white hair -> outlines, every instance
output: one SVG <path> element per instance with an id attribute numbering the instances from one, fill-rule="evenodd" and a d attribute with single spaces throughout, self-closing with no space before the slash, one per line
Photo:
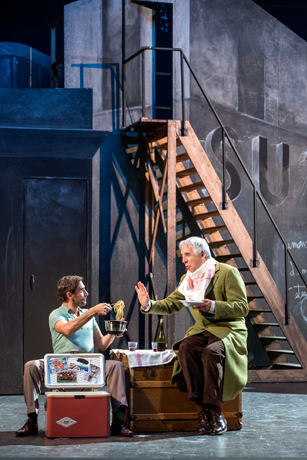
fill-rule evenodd
<path id="1" fill-rule="evenodd" d="M 179 243 L 179 246 L 180 250 L 183 246 L 187 246 L 191 247 L 195 255 L 197 256 L 203 251 L 205 255 L 206 259 L 210 259 L 211 257 L 210 249 L 206 240 L 202 238 L 198 237 L 190 237 L 185 240 L 184 240 Z"/>

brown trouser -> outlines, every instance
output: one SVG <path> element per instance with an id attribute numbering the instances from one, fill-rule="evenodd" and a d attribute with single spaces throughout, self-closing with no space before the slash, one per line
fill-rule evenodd
<path id="1" fill-rule="evenodd" d="M 179 350 L 179 359 L 187 386 L 189 399 L 200 405 L 220 405 L 222 401 L 223 381 L 223 373 L 225 354 L 225 348 L 222 340 L 207 331 L 185 338 L 180 345 Z"/>
<path id="2" fill-rule="evenodd" d="M 44 361 L 40 359 L 27 362 L 24 367 L 24 396 L 27 407 L 27 413 L 39 412 L 39 397 L 42 383 L 44 378 Z M 123 365 L 120 361 L 108 360 L 105 363 L 105 372 L 106 384 L 111 397 L 112 412 L 114 413 L 122 406 L 128 407 L 125 389 L 125 378 Z"/>

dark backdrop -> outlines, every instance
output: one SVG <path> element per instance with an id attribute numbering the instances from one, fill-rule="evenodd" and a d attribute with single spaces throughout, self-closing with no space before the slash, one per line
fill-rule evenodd
<path id="1" fill-rule="evenodd" d="M 0 28 L 0 41 L 12 41 L 22 43 L 32 47 L 50 56 L 50 25 L 63 15 L 63 6 L 77 0 L 10 0 L 1 1 Z M 306 0 L 295 1 L 277 0 L 252 0 L 292 30 L 302 38 L 307 40 L 307 30 L 306 26 L 307 12 Z M 63 24 L 57 28 L 57 58 L 63 58 Z"/>

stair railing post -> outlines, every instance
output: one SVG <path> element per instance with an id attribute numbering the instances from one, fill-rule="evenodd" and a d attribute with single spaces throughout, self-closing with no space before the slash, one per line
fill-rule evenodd
<path id="1" fill-rule="evenodd" d="M 229 203 L 226 199 L 226 167 L 225 148 L 225 132 L 223 128 L 222 129 L 222 164 L 223 168 L 222 187 L 222 200 L 220 204 L 220 208 L 221 210 L 225 210 L 229 209 Z"/>
<path id="2" fill-rule="evenodd" d="M 186 126 L 185 119 L 186 121 L 185 110 L 185 100 L 184 81 L 184 62 L 182 50 L 180 50 L 181 70 L 181 90 L 182 110 L 182 121 L 181 132 L 181 136 L 187 136 L 188 134 L 188 129 L 187 131 Z"/>
<path id="3" fill-rule="evenodd" d="M 253 249 L 253 257 L 250 262 L 251 264 L 251 268 L 258 268 L 260 265 L 260 259 L 257 258 L 257 191 L 255 186 L 253 189 L 253 220 L 254 228 Z"/>
<path id="4" fill-rule="evenodd" d="M 291 319 L 289 315 L 288 304 L 289 306 L 288 299 L 288 269 L 287 271 L 288 263 L 288 253 L 287 248 L 288 247 L 284 246 L 285 250 L 285 295 L 286 299 L 285 304 L 285 313 L 284 324 L 287 325 L 291 324 Z"/>
<path id="5" fill-rule="evenodd" d="M 122 128 L 126 127 L 125 126 L 126 117 L 125 100 L 125 72 L 126 66 L 123 62 L 122 69 Z"/>
<path id="6" fill-rule="evenodd" d="M 170 295 L 176 288 L 176 122 L 173 120 L 167 120 L 167 150 L 168 154 L 167 185 L 167 290 L 166 295 Z M 170 343 L 175 343 L 175 326 L 174 315 L 169 315 L 167 322 L 167 335 L 170 348 Z"/>
<path id="7" fill-rule="evenodd" d="M 142 53 L 142 117 L 145 117 L 145 50 L 143 50 Z"/>

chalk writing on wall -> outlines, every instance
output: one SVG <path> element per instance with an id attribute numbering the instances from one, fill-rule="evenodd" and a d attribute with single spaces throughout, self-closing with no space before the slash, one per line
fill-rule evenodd
<path id="1" fill-rule="evenodd" d="M 288 243 L 288 245 L 287 246 L 289 250 L 296 249 L 307 249 L 307 241 L 302 241 L 302 240 L 298 242 L 294 242 Z"/>
<path id="2" fill-rule="evenodd" d="M 289 275 L 293 277 L 296 276 L 296 273 L 295 273 L 293 264 L 291 260 L 290 261 L 291 269 L 289 273 Z M 301 271 L 302 275 L 307 274 L 307 269 L 303 269 L 305 268 L 301 269 Z"/>
<path id="3" fill-rule="evenodd" d="M 307 297 L 307 293 L 306 286 L 304 285 L 295 285 L 297 286 L 289 287 L 288 289 L 289 291 L 293 290 L 294 294 L 294 298 L 297 299 L 301 299 L 305 297 Z"/>

